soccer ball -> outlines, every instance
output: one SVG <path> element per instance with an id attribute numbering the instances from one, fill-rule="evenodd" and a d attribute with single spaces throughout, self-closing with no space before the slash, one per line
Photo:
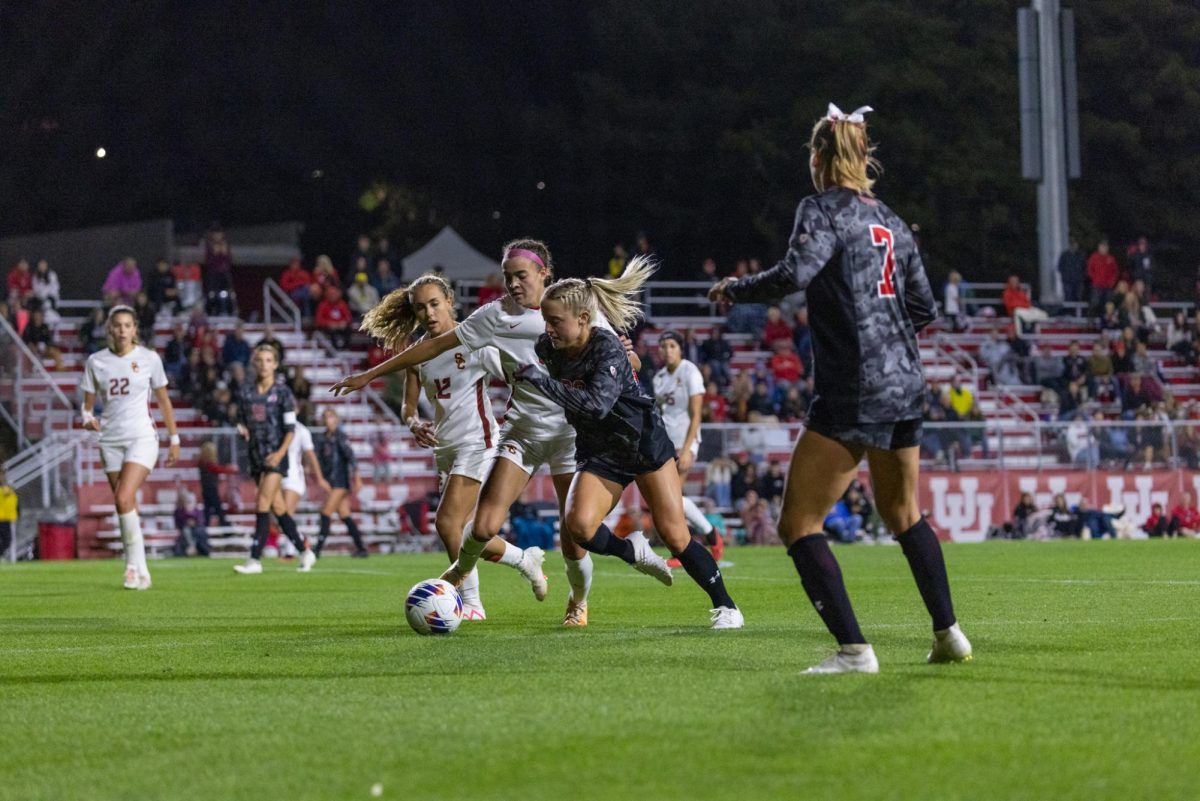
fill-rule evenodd
<path id="1" fill-rule="evenodd" d="M 410 625 L 419 635 L 446 635 L 454 632 L 461 623 L 463 611 L 462 599 L 453 584 L 437 578 L 423 581 L 412 587 L 408 592 L 405 603 L 405 614 Z"/>

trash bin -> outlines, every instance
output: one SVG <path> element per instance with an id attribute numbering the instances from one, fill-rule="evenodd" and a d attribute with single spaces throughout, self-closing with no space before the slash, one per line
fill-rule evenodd
<path id="1" fill-rule="evenodd" d="M 67 523 L 47 521 L 43 521 L 38 523 L 38 548 L 39 558 L 43 560 L 68 560 L 76 558 L 76 545 L 75 526 L 73 522 Z"/>

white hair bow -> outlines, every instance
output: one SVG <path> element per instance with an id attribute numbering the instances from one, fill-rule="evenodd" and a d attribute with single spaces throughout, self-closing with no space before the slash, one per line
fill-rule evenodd
<path id="1" fill-rule="evenodd" d="M 864 114 L 873 111 L 873 108 L 869 106 L 860 107 L 848 115 L 847 115 L 832 102 L 828 104 L 827 113 L 825 119 L 833 122 L 844 121 L 856 124 L 863 124 L 865 121 Z"/>

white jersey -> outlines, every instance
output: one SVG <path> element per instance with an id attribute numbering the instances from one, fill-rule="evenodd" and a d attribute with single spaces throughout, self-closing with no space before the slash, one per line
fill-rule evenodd
<path id="1" fill-rule="evenodd" d="M 293 428 L 293 436 L 288 449 L 288 473 L 285 480 L 294 485 L 301 485 L 306 484 L 303 457 L 304 453 L 315 450 L 312 436 L 310 430 L 304 425 L 297 421 Z"/>
<path id="2" fill-rule="evenodd" d="M 161 358 L 154 350 L 138 345 L 122 357 L 106 348 L 93 354 L 87 359 L 82 386 L 84 391 L 97 395 L 103 404 L 100 434 L 100 443 L 118 443 L 144 438 L 156 437 L 155 425 L 149 409 L 150 392 L 168 385 Z"/>
<path id="3" fill-rule="evenodd" d="M 559 438 L 574 431 L 566 421 L 562 407 L 546 397 L 528 381 L 513 382 L 512 376 L 519 367 L 540 362 L 534 350 L 536 341 L 547 329 L 539 309 L 527 309 L 506 295 L 480 307 L 456 327 L 459 340 L 473 352 L 490 345 L 498 350 L 505 380 L 512 389 L 505 415 L 505 429 L 514 436 L 531 441 L 540 441 Z M 608 321 L 602 317 L 595 324 L 612 332 Z"/>
<path id="4" fill-rule="evenodd" d="M 461 346 L 447 351 L 416 367 L 427 398 L 435 409 L 434 432 L 439 444 L 434 448 L 435 455 L 452 454 L 465 447 L 476 448 L 493 448 L 497 442 L 498 426 L 492 412 L 487 387 L 491 377 L 505 379 L 498 350 L 492 346 L 473 351 Z"/>
<path id="5" fill-rule="evenodd" d="M 673 373 L 665 366 L 657 371 L 653 378 L 653 389 L 669 437 L 678 450 L 682 448 L 690 425 L 689 402 L 690 397 L 703 394 L 705 390 L 702 374 L 695 364 L 684 358 Z M 698 430 L 695 442 L 700 442 L 700 435 Z"/>

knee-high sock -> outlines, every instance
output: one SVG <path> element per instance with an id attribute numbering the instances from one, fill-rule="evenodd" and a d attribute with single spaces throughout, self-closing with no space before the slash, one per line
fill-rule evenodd
<path id="1" fill-rule="evenodd" d="M 118 521 L 125 553 L 126 568 L 136 568 L 140 572 L 147 572 L 143 534 L 141 530 L 139 513 L 135 510 L 118 516 Z"/>
<path id="2" fill-rule="evenodd" d="M 464 576 L 474 570 L 481 554 L 487 543 L 476 539 L 472 536 L 464 536 L 457 562 L 459 574 Z"/>
<path id="3" fill-rule="evenodd" d="M 291 515 L 285 512 L 285 513 L 276 517 L 283 532 L 300 553 L 305 550 L 305 544 L 303 539 L 299 533 L 298 528 L 294 519 Z"/>
<path id="4" fill-rule="evenodd" d="M 342 517 L 343 522 L 347 528 L 348 532 L 354 543 L 357 550 L 362 551 L 365 547 L 359 530 L 351 515 Z"/>
<path id="5" fill-rule="evenodd" d="M 330 534 L 331 526 L 331 519 L 330 515 L 320 514 L 320 525 L 315 553 L 319 556 Z"/>
<path id="6" fill-rule="evenodd" d="M 606 525 L 601 524 L 590 541 L 579 544 L 590 552 L 595 553 L 615 556 L 630 564 L 634 564 L 636 560 L 633 544 L 627 540 L 615 536 Z"/>
<path id="7" fill-rule="evenodd" d="M 471 570 L 464 578 L 459 587 L 459 591 L 461 596 L 465 602 L 479 602 L 479 579 L 477 568 Z"/>
<path id="8" fill-rule="evenodd" d="M 250 555 L 252 559 L 256 560 L 260 559 L 269 534 L 270 522 L 270 512 L 256 512 L 255 519 L 255 533 Z"/>
<path id="9" fill-rule="evenodd" d="M 705 516 L 696 504 L 689 497 L 685 496 L 682 498 L 683 504 L 684 515 L 689 526 L 699 532 L 703 536 L 707 538 L 714 528 L 712 524 Z"/>
<path id="10" fill-rule="evenodd" d="M 934 630 L 939 631 L 950 627 L 956 622 L 945 565 L 939 540 L 923 516 L 915 525 L 897 537 L 908 562 L 921 595 L 931 616 Z"/>
<path id="11" fill-rule="evenodd" d="M 861 644 L 867 643 L 860 630 L 847 593 L 840 568 L 824 534 L 800 537 L 787 550 L 792 558 L 805 591 L 830 632 L 840 645 Z"/>
<path id="12" fill-rule="evenodd" d="M 502 553 L 498 555 L 485 555 L 486 560 L 511 567 L 518 570 L 523 562 L 524 550 L 500 538 L 494 538 L 493 541 L 499 541 L 503 547 Z M 463 543 L 471 538 L 474 530 L 473 521 L 469 521 L 463 528 Z"/>
<path id="13" fill-rule="evenodd" d="M 571 588 L 571 598 L 574 603 L 579 604 L 586 603 L 592 581 L 593 569 L 593 563 L 588 552 L 581 559 L 575 560 L 564 558 L 566 572 L 568 583 Z"/>
<path id="14" fill-rule="evenodd" d="M 709 595 L 713 608 L 721 607 L 736 608 L 735 604 L 727 592 L 718 566 L 711 553 L 695 540 L 691 540 L 686 548 L 676 555 L 685 570 L 695 583 Z"/>

